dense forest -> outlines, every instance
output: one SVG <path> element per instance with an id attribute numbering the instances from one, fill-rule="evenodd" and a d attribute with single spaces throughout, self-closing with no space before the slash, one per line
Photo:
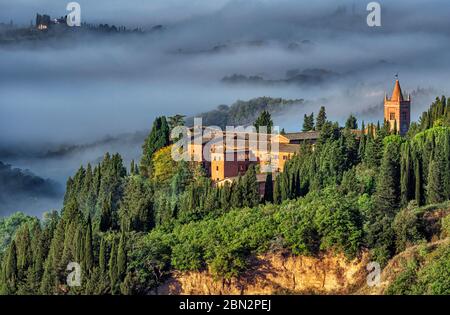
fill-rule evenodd
<path id="1" fill-rule="evenodd" d="M 107 153 L 100 164 L 83 166 L 68 180 L 62 211 L 47 213 L 41 221 L 19 214 L 0 220 L 1 254 L 0 294 L 148 294 L 164 282 L 173 270 L 188 271 L 208 269 L 217 278 L 229 279 L 238 276 L 248 267 L 251 257 L 259 253 L 283 250 L 295 255 L 317 255 L 322 252 L 344 253 L 349 259 L 369 250 L 373 260 L 385 266 L 389 259 L 412 245 L 431 241 L 435 237 L 447 238 L 450 234 L 450 216 L 440 218 L 432 229 L 426 222 L 427 213 L 449 206 L 450 192 L 450 105 L 444 96 L 435 101 L 405 137 L 401 137 L 386 124 L 359 124 L 354 116 L 350 116 L 344 127 L 328 120 L 323 107 L 317 115 L 305 115 L 303 130 L 320 130 L 320 137 L 316 145 L 303 144 L 297 155 L 286 163 L 284 171 L 272 181 L 272 174 L 267 174 L 265 195 L 260 199 L 256 178 L 257 168 L 252 167 L 234 183 L 215 188 L 200 166 L 187 162 L 176 162 L 171 159 L 170 128 L 183 123 L 182 119 L 157 118 L 144 144 L 141 162 L 125 167 L 120 155 Z M 389 288 L 389 293 L 450 294 L 450 252 L 448 245 L 435 253 L 432 261 L 418 259 Z M 82 272 L 81 286 L 67 286 L 67 267 L 70 262 L 79 262 Z M 364 132 L 353 132 L 358 128 Z"/>

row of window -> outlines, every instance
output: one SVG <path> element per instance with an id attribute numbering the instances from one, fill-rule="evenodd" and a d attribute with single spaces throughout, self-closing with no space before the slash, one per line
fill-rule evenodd
<path id="1" fill-rule="evenodd" d="M 407 121 L 407 112 L 401 112 L 401 120 L 405 121 L 406 119 Z M 396 120 L 395 114 L 396 113 L 392 112 L 390 114 L 390 120 Z"/>

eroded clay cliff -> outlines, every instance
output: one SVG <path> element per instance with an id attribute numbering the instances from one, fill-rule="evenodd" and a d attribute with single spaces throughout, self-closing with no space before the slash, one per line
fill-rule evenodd
<path id="1" fill-rule="evenodd" d="M 200 272 L 174 273 L 166 283 L 158 288 L 158 294 L 195 294 L 199 295 L 216 294 L 229 294 L 233 295 L 242 294 L 348 294 L 352 293 L 362 286 L 365 281 L 367 273 L 365 268 L 368 262 L 368 256 L 364 254 L 358 258 L 349 261 L 344 255 L 325 254 L 318 257 L 294 256 L 281 253 L 273 253 L 260 256 L 256 258 L 247 272 L 240 277 L 230 280 L 216 279 L 207 271 Z"/>

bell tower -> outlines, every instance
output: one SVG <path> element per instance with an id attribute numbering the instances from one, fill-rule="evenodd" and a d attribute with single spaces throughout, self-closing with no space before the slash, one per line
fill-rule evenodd
<path id="1" fill-rule="evenodd" d="M 399 81 L 400 80 L 396 79 L 392 95 L 389 99 L 386 94 L 384 100 L 384 117 L 385 121 L 389 122 L 391 130 L 397 129 L 398 133 L 403 136 L 408 132 L 410 124 L 410 112 L 411 98 L 409 94 L 407 98 L 404 98 L 400 85 Z"/>

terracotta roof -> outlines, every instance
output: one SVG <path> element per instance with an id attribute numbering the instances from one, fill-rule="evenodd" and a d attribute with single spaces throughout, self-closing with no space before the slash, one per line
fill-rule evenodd
<path id="1" fill-rule="evenodd" d="M 305 132 L 302 132 L 286 133 L 284 136 L 290 140 L 290 141 L 295 140 L 315 140 L 319 138 L 320 134 L 320 132 L 318 131 L 309 131 Z"/>
<path id="2" fill-rule="evenodd" d="M 404 100 L 401 89 L 399 82 L 399 80 L 396 80 L 394 88 L 392 94 L 391 100 L 394 101 L 398 101 L 396 100 L 402 101 Z"/>
<path id="3" fill-rule="evenodd" d="M 300 145 L 301 144 L 288 144 L 280 143 L 279 146 L 279 150 L 280 152 L 284 152 L 295 153 L 299 151 Z"/>

